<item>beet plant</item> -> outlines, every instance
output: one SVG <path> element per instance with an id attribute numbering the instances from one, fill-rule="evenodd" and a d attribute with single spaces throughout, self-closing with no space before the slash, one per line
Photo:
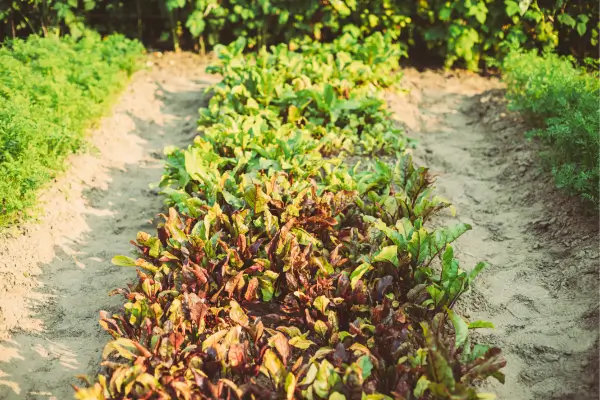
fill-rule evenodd
<path id="1" fill-rule="evenodd" d="M 170 209 L 154 235 L 140 231 L 134 241 L 137 257 L 115 256 L 113 264 L 138 268 L 138 281 L 114 292 L 126 298 L 123 310 L 113 315 L 102 312 L 100 324 L 113 338 L 103 353 L 105 372 L 86 388 L 76 389 L 77 399 L 482 399 L 492 395 L 478 392 L 478 383 L 491 376 L 503 381 L 501 370 L 505 363 L 499 349 L 473 343 L 468 330 L 493 327 L 486 321 L 467 322 L 452 308 L 486 264 L 480 263 L 468 272 L 462 270 L 450 244 L 472 227 L 463 223 L 430 229 L 425 225 L 436 213 L 453 209 L 449 202 L 433 193 L 434 180 L 425 167 L 416 167 L 407 147 L 410 143 L 393 124 L 379 97 L 381 88 L 393 84 L 394 47 L 378 34 L 358 48 L 345 37 L 330 45 L 306 44 L 296 53 L 282 45 L 251 55 L 243 55 L 244 41 L 218 49 L 219 63 L 210 69 L 223 75 L 207 108 L 200 110 L 199 125 L 203 132 L 187 149 L 167 148 L 165 172 L 159 186 Z M 397 157 L 393 164 L 376 161 L 350 167 L 343 162 L 347 154 L 386 154 Z M 379 44 L 385 58 L 374 51 Z"/>

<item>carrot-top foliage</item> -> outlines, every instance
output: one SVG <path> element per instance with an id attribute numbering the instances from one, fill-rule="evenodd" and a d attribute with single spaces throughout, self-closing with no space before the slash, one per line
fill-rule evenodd
<path id="1" fill-rule="evenodd" d="M 52 37 L 43 38 L 31 36 L 26 40 L 9 41 L 0 48 L 0 177 L 0 227 L 24 217 L 35 203 L 40 188 L 63 169 L 65 157 L 84 146 L 86 129 L 99 118 L 108 107 L 113 98 L 125 85 L 128 75 L 132 73 L 143 50 L 140 44 L 115 34 L 102 40 L 98 34 L 87 32 L 78 40 L 68 37 Z"/>
<path id="2" fill-rule="evenodd" d="M 584 70 L 575 66 L 572 60 L 553 54 L 538 55 L 534 52 L 512 52 L 503 63 L 504 78 L 507 84 L 509 101 L 511 108 L 520 112 L 531 122 L 534 128 L 528 133 L 529 137 L 539 138 L 545 145 L 542 156 L 548 168 L 552 172 L 557 186 L 570 194 L 579 195 L 595 208 L 599 205 L 600 185 L 600 108 L 599 104 L 600 84 L 598 73 Z"/>
<path id="3" fill-rule="evenodd" d="M 431 229 L 427 224 L 436 213 L 453 210 L 449 202 L 433 194 L 433 180 L 426 168 L 413 164 L 406 137 L 392 122 L 381 97 L 382 89 L 396 84 L 399 49 L 380 33 L 360 42 L 347 34 L 329 45 L 308 43 L 294 51 L 283 45 L 243 56 L 244 40 L 216 48 L 219 61 L 208 70 L 223 75 L 207 107 L 200 110 L 200 134 L 187 149 L 166 148 L 167 165 L 160 186 L 170 208 L 154 235 L 140 231 L 134 241 L 137 257 L 115 256 L 114 264 L 139 269 L 137 282 L 116 291 L 127 299 L 122 310 L 112 315 L 102 312 L 100 323 L 113 338 L 103 352 L 105 372 L 86 388 L 76 388 L 77 399 L 481 399 L 494 397 L 479 392 L 477 383 L 491 376 L 503 381 L 501 350 L 471 341 L 469 330 L 493 327 L 490 322 L 465 320 L 452 308 L 486 264 L 480 263 L 466 271 L 461 269 L 450 244 L 471 227 L 465 223 Z M 370 155 L 370 160 L 389 155 L 395 162 L 369 161 L 351 167 L 344 159 L 348 156 Z"/>

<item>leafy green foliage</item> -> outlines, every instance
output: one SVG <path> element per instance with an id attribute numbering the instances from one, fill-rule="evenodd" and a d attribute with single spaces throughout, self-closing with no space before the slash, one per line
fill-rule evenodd
<path id="1" fill-rule="evenodd" d="M 22 36 L 22 32 L 27 32 L 27 34 L 43 34 L 47 36 L 56 30 L 60 30 L 62 24 L 67 27 L 71 36 L 77 38 L 81 37 L 85 31 L 84 17 L 80 11 L 89 11 L 98 5 L 96 0 L 83 0 L 84 5 L 83 10 L 78 9 L 80 3 L 76 0 L 30 0 L 26 1 L 18 0 L 8 0 L 0 3 L 0 19 L 7 32 L 2 32 L 8 37 L 16 38 L 16 36 Z"/>
<path id="2" fill-rule="evenodd" d="M 113 264 L 138 268 L 138 282 L 115 292 L 126 296 L 124 310 L 111 316 L 103 311 L 100 324 L 114 337 L 103 353 L 108 373 L 75 394 L 77 399 L 262 399 L 416 399 L 421 398 L 480 399 L 475 383 L 492 375 L 502 381 L 500 349 L 471 344 L 467 330 L 492 326 L 480 320 L 470 324 L 450 309 L 485 264 L 468 273 L 460 269 L 450 244 L 471 227 L 464 224 L 430 230 L 423 225 L 435 214 L 451 205 L 431 192 L 433 181 L 426 168 L 414 166 L 402 133 L 392 127 L 377 90 L 395 82 L 389 78 L 398 59 L 372 56 L 369 42 L 389 46 L 389 40 L 377 33 L 363 48 L 349 36 L 329 45 L 306 44 L 298 54 L 280 46 L 242 57 L 243 42 L 217 48 L 219 60 L 210 70 L 223 74 L 207 109 L 200 109 L 201 134 L 187 150 L 168 148 L 165 173 L 159 185 L 171 207 L 154 236 L 141 231 L 133 242 L 138 257 L 115 256 Z M 397 154 L 396 164 L 370 163 L 364 168 L 349 168 L 341 161 L 345 154 L 374 154 Z"/>
<path id="3" fill-rule="evenodd" d="M 111 99 L 126 83 L 128 74 L 132 74 L 142 50 L 140 44 L 117 35 L 101 40 L 99 36 L 88 32 L 79 39 L 68 37 L 59 38 L 55 37 L 42 38 L 31 36 L 27 41 L 17 40 L 6 43 L 0 50 L 0 174 L 4 177 L 0 181 L 0 226 L 9 223 L 22 216 L 25 209 L 35 204 L 37 190 L 61 170 L 65 157 L 84 146 L 85 131 L 106 109 Z"/>
<path id="4" fill-rule="evenodd" d="M 468 69 L 477 70 L 482 60 L 488 59 L 493 60 L 502 58 L 513 47 L 555 49 L 567 54 L 572 54 L 580 59 L 591 56 L 597 57 L 598 32 L 599 26 L 598 15 L 599 9 L 597 4 L 590 2 L 571 2 L 567 1 L 545 2 L 526 0 L 469 0 L 449 2 L 444 0 L 419 1 L 413 16 L 415 29 L 414 37 L 417 43 L 422 43 L 445 59 L 445 66 L 453 66 L 458 60 Z M 575 28 L 575 18 L 579 24 L 576 32 Z"/>
<path id="5" fill-rule="evenodd" d="M 556 48 L 560 53 L 573 55 L 582 61 L 587 57 L 598 57 L 599 4 L 594 1 L 470 0 L 449 1 L 444 0 L 395 1 L 387 0 L 339 0 L 331 1 L 309 0 L 298 1 L 282 0 L 157 0 L 88 0 L 82 1 L 66 0 L 30 0 L 26 2 L 13 0 L 0 5 L 0 19 L 5 27 L 0 33 L 6 36 L 45 32 L 54 27 L 79 35 L 84 22 L 104 33 L 120 32 L 143 39 L 154 46 L 159 43 L 178 49 L 183 46 L 205 50 L 221 43 L 230 43 L 240 37 L 247 39 L 249 49 L 259 49 L 266 45 L 282 43 L 300 43 L 307 39 L 328 42 L 346 33 L 366 37 L 376 32 L 386 33 L 413 53 L 444 60 L 446 67 L 457 64 L 476 71 L 488 59 L 501 59 L 512 44 L 528 48 Z"/>
<path id="6" fill-rule="evenodd" d="M 555 177 L 556 185 L 570 193 L 580 195 L 597 206 L 599 200 L 600 160 L 600 109 L 598 103 L 600 86 L 597 73 L 590 73 L 574 66 L 572 61 L 552 54 L 539 55 L 533 52 L 525 53 L 513 52 L 506 59 L 503 68 L 508 88 L 508 96 L 512 108 L 521 112 L 534 122 L 536 128 L 529 132 L 529 136 L 541 139 L 547 146 L 542 155 Z"/>

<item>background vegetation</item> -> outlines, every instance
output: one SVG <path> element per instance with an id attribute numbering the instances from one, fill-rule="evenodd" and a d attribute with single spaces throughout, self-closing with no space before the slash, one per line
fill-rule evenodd
<path id="1" fill-rule="evenodd" d="M 130 37 L 136 37 L 153 46 L 207 49 L 219 43 L 226 44 L 241 36 L 246 37 L 250 48 L 263 45 L 302 40 L 306 38 L 329 41 L 348 30 L 368 34 L 379 31 L 388 33 L 404 46 L 413 57 L 442 62 L 447 66 L 457 65 L 474 70 L 484 65 L 487 60 L 501 58 L 507 51 L 507 45 L 517 44 L 525 48 L 556 49 L 559 53 L 572 55 L 579 59 L 598 55 L 599 3 L 594 1 L 550 0 L 461 0 L 456 1 L 434 0 L 403 1 L 385 0 L 303 0 L 130 0 L 11 0 L 0 4 L 0 21 L 4 22 L 0 32 L 4 38 L 39 33 L 46 34 L 56 28 L 78 37 L 86 24 L 103 33 L 121 32 Z"/>
<path id="2" fill-rule="evenodd" d="M 21 211 L 35 203 L 37 190 L 63 168 L 64 159 L 70 154 L 83 146 L 85 130 L 106 110 L 114 94 L 120 92 L 135 67 L 137 57 L 141 54 L 142 45 L 116 34 L 103 40 L 97 33 L 83 32 L 80 38 L 50 36 L 46 38 L 31 36 L 26 40 L 18 39 L 6 42 L 0 49 L 0 177 L 0 226 L 12 222 L 21 215 Z"/>

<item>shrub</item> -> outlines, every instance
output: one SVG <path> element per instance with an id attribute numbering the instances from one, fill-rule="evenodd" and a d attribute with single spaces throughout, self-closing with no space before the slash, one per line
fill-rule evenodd
<path id="1" fill-rule="evenodd" d="M 599 104 L 600 86 L 597 73 L 589 73 L 582 69 L 575 67 L 572 61 L 554 54 L 539 55 L 534 52 L 513 52 L 506 58 L 503 65 L 504 75 L 508 88 L 508 96 L 511 108 L 521 112 L 534 123 L 535 128 L 528 133 L 529 137 L 539 138 L 546 146 L 542 154 L 554 175 L 557 186 L 572 194 L 578 194 L 593 203 L 598 204 L 599 189 L 600 135 L 600 108 Z"/>
<path id="2" fill-rule="evenodd" d="M 65 157 L 83 147 L 85 140 L 85 132 L 107 108 L 112 98 L 126 83 L 128 74 L 132 73 L 142 49 L 140 44 L 117 35 L 102 40 L 98 34 L 88 33 L 78 40 L 68 37 L 53 37 L 43 38 L 32 36 L 25 41 L 19 39 L 7 42 L 0 50 L 0 174 L 3 178 L 0 182 L 0 226 L 10 223 L 25 215 L 22 211 L 35 204 L 37 190 L 63 169 Z"/>
<path id="3" fill-rule="evenodd" d="M 419 53 L 429 60 L 433 58 L 443 60 L 446 66 L 459 65 L 476 70 L 485 60 L 503 58 L 508 43 L 517 43 L 526 48 L 555 48 L 560 52 L 573 55 L 580 59 L 598 56 L 599 4 L 594 1 L 462 0 L 458 1 L 436 0 L 402 1 L 380 0 L 337 0 L 333 1 L 309 0 L 297 1 L 283 0 L 138 0 L 125 2 L 118 0 L 86 0 L 81 8 L 81 2 L 61 0 L 31 0 L 26 3 L 15 1 L 0 6 L 0 21 L 4 22 L 4 30 L 0 28 L 0 35 L 21 35 L 33 32 L 49 32 L 53 27 L 79 35 L 84 23 L 104 32 L 120 32 L 143 39 L 150 44 L 176 48 L 195 45 L 202 49 L 211 48 L 220 43 L 229 43 L 240 37 L 246 37 L 250 48 L 257 49 L 264 45 L 287 43 L 308 37 L 320 41 L 330 41 L 349 31 L 367 36 L 375 32 L 385 32 L 404 44 L 414 54 Z"/>

